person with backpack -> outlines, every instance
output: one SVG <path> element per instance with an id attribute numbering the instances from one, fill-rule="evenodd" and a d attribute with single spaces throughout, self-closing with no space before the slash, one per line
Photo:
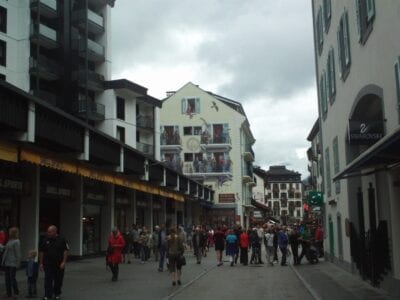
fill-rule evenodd
<path id="1" fill-rule="evenodd" d="M 281 265 L 282 266 L 287 266 L 286 261 L 287 252 L 288 242 L 288 237 L 286 231 L 286 226 L 282 226 L 282 227 L 278 234 L 278 245 L 282 254 Z"/>

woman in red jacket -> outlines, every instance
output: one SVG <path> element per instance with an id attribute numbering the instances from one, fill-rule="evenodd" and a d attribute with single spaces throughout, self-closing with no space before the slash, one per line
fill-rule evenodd
<path id="1" fill-rule="evenodd" d="M 247 265 L 248 263 L 248 255 L 249 241 L 249 237 L 248 233 L 246 229 L 244 229 L 240 235 L 240 242 L 239 240 L 240 248 L 240 263 L 244 264 L 242 265 Z"/>
<path id="2" fill-rule="evenodd" d="M 108 264 L 109 265 L 113 275 L 112 277 L 112 281 L 117 281 L 118 279 L 119 267 L 118 265 L 122 262 L 122 251 L 125 247 L 125 243 L 124 239 L 122 235 L 117 228 L 114 228 L 111 233 L 108 240 L 107 260 Z"/>

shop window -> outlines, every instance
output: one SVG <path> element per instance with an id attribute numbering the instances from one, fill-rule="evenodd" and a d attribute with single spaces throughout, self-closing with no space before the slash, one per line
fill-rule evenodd
<path id="1" fill-rule="evenodd" d="M 350 46 L 349 25 L 348 18 L 348 14 L 346 10 L 340 19 L 339 26 L 337 34 L 338 44 L 339 71 L 340 78 L 345 81 L 350 71 L 351 59 Z"/>
<path id="2" fill-rule="evenodd" d="M 118 97 L 116 98 L 117 104 L 117 118 L 123 120 L 125 120 L 125 99 L 120 97 Z"/>
<path id="3" fill-rule="evenodd" d="M 6 42 L 1 40 L 0 41 L 0 65 L 5 66 L 6 66 Z"/>
<path id="4" fill-rule="evenodd" d="M 375 17 L 375 0 L 356 0 L 356 4 L 357 22 L 358 27 L 359 41 L 361 44 L 365 44 L 372 30 L 373 26 L 372 27 Z"/>
<path id="5" fill-rule="evenodd" d="M 7 9 L 4 7 L 0 6 L 0 31 L 6 33 L 7 33 Z"/>

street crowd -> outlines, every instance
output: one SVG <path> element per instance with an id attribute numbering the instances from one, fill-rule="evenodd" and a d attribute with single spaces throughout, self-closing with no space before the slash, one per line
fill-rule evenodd
<path id="1" fill-rule="evenodd" d="M 237 225 L 229 227 L 224 225 L 215 227 L 209 226 L 194 226 L 186 229 L 182 226 L 167 229 L 164 225 L 156 226 L 151 233 L 147 228 L 134 225 L 124 230 L 113 228 L 108 238 L 108 247 L 106 253 L 106 265 L 111 271 L 112 275 L 111 280 L 117 282 L 119 273 L 119 264 L 123 263 L 130 264 L 135 259 L 139 259 L 142 264 L 149 262 L 151 258 L 158 263 L 157 271 L 162 273 L 166 267 L 171 275 L 173 286 L 182 284 L 182 269 L 186 264 L 185 251 L 189 250 L 195 256 L 197 264 L 201 264 L 203 258 L 214 248 L 216 255 L 216 263 L 218 267 L 224 266 L 223 256 L 227 256 L 231 267 L 235 266 L 238 262 L 244 266 L 266 264 L 271 267 L 278 263 L 282 266 L 288 266 L 288 256 L 293 256 L 293 265 L 300 265 L 304 257 L 311 263 L 318 263 L 318 259 L 323 256 L 323 234 L 321 225 L 301 224 L 295 224 L 291 226 L 280 226 L 276 224 L 266 223 L 256 225 L 248 230 Z M 59 235 L 57 227 L 52 225 L 47 228 L 46 236 L 39 247 L 39 253 L 34 248 L 28 252 L 26 261 L 27 293 L 26 298 L 36 298 L 37 294 L 36 282 L 38 277 L 39 270 L 44 271 L 45 279 L 43 300 L 54 299 L 61 299 L 61 290 L 69 248 L 66 239 Z M 0 265 L 5 274 L 6 298 L 19 298 L 19 288 L 16 279 L 16 273 L 22 259 L 21 254 L 18 228 L 12 227 L 6 233 L 0 230 Z M 264 261 L 262 253 L 266 253 Z"/>

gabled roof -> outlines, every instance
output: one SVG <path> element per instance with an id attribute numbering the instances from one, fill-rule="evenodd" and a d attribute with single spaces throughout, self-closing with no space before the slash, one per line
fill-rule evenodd
<path id="1" fill-rule="evenodd" d="M 287 171 L 286 166 L 281 165 L 279 166 L 270 166 L 269 170 L 264 173 L 268 176 L 272 176 L 277 175 L 281 176 L 282 175 L 301 175 L 301 174 L 295 171 L 288 170 Z"/>
<path id="2" fill-rule="evenodd" d="M 224 103 L 247 118 L 247 117 L 241 104 L 241 103 L 238 102 L 227 98 L 213 93 L 209 91 L 204 91 L 215 98 L 220 101 Z"/>

